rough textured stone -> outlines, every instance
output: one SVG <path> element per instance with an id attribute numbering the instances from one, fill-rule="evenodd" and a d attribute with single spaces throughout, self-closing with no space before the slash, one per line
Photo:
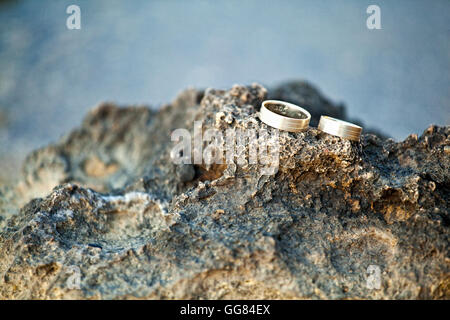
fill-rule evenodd
<path id="1" fill-rule="evenodd" d="M 267 98 L 284 98 L 307 106 L 315 118 L 323 113 L 345 118 L 344 108 L 334 106 L 307 83 L 291 83 L 269 92 L 259 85 L 235 86 L 227 91 L 209 89 L 205 91 L 186 90 L 172 103 L 155 112 L 145 107 L 120 108 L 112 104 L 102 104 L 89 113 L 81 126 L 55 144 L 33 152 L 24 163 L 24 177 L 18 185 L 1 188 L 0 198 L 0 298 L 36 298 L 135 298 L 284 299 L 288 298 L 327 299 L 392 298 L 450 298 L 449 222 L 450 161 L 448 155 L 450 127 L 431 126 L 419 137 L 412 135 L 400 143 L 371 134 L 364 134 L 360 144 L 322 133 L 312 127 L 305 132 L 280 134 L 280 167 L 277 174 L 268 177 L 261 174 L 261 165 L 211 165 L 177 166 L 170 160 L 170 133 L 177 128 L 192 129 L 194 120 L 202 120 L 204 129 L 267 127 L 257 118 L 260 102 Z M 381 289 L 374 290 L 366 288 L 367 268 L 370 264 L 381 267 Z M 80 289 L 72 288 L 73 266 L 80 269 Z"/>

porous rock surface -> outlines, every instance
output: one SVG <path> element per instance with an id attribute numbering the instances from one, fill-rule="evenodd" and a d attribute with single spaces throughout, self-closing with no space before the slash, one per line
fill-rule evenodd
<path id="1" fill-rule="evenodd" d="M 260 164 L 175 165 L 171 160 L 171 132 L 178 127 L 192 130 L 194 121 L 202 121 L 204 128 L 267 128 L 257 117 L 260 103 L 268 97 L 281 99 L 307 106 L 313 115 L 312 124 L 317 124 L 320 113 L 345 118 L 344 108 L 335 106 L 306 82 L 286 84 L 269 92 L 260 85 L 236 86 L 227 91 L 209 89 L 204 92 L 192 89 L 184 91 L 170 104 L 156 111 L 140 106 L 121 108 L 109 103 L 101 104 L 88 114 L 81 126 L 56 143 L 31 153 L 23 165 L 23 179 L 18 185 L 1 187 L 0 199 L 0 299 L 70 299 L 75 298 L 106 299 L 192 299 L 375 299 L 450 298 L 450 274 L 449 253 L 450 127 L 431 126 L 419 137 L 412 135 L 400 143 L 371 134 L 363 134 L 360 144 L 322 133 L 313 127 L 298 133 L 280 133 L 280 167 L 275 175 L 262 175 Z M 381 272 L 379 289 L 367 286 L 369 265 L 376 265 Z"/>

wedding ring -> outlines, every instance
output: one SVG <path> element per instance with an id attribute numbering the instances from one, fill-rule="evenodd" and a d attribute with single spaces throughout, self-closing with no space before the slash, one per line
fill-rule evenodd
<path id="1" fill-rule="evenodd" d="M 259 117 L 261 121 L 270 126 L 282 130 L 292 132 L 296 132 L 301 131 L 307 128 L 309 124 L 311 117 L 310 113 L 306 110 L 296 105 L 289 103 L 281 101 L 275 100 L 265 100 L 262 104 Z"/>
<path id="2" fill-rule="evenodd" d="M 348 122 L 337 119 L 327 116 L 321 116 L 318 127 L 318 129 L 326 133 L 348 139 L 354 141 L 359 141 L 362 130 L 362 127 L 356 125 Z"/>

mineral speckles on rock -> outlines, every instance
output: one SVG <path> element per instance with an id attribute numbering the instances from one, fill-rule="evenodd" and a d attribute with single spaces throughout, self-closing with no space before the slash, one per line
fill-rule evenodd
<path id="1" fill-rule="evenodd" d="M 24 177 L 20 184 L 0 189 L 0 298 L 142 298 L 275 299 L 290 298 L 333 299 L 386 298 L 449 298 L 450 271 L 448 250 L 449 242 L 450 163 L 448 152 L 450 127 L 431 126 L 420 136 L 413 136 L 400 143 L 367 133 L 361 137 L 362 152 L 350 142 L 310 128 L 304 132 L 280 134 L 280 168 L 275 176 L 261 176 L 261 164 L 175 165 L 170 159 L 170 133 L 177 128 L 192 130 L 194 121 L 202 121 L 203 128 L 238 129 L 264 127 L 257 116 L 262 101 L 268 98 L 287 100 L 308 109 L 314 118 L 323 113 L 346 120 L 344 107 L 334 105 L 306 82 L 288 84 L 268 91 L 260 85 L 236 86 L 229 90 L 184 91 L 174 101 L 155 112 L 143 107 L 119 108 L 112 104 L 102 104 L 89 113 L 81 126 L 55 144 L 33 152 L 24 164 Z M 367 287 L 367 267 L 374 264 L 381 269 L 381 289 L 374 290 Z M 79 290 L 70 285 L 69 271 L 80 269 Z M 240 151 L 248 155 L 248 145 Z"/>

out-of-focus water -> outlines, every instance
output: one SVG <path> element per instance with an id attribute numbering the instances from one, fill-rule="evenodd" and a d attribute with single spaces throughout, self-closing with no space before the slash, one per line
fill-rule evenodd
<path id="1" fill-rule="evenodd" d="M 402 139 L 411 133 L 420 133 L 431 123 L 443 125 L 450 123 L 450 1 L 366 1 L 362 0 L 294 1 L 159 1 L 67 0 L 15 1 L 0 1 L 0 128 L 0 162 L 3 158 L 2 171 L 15 172 L 24 154 L 35 148 L 57 139 L 79 123 L 88 109 L 104 99 L 124 104 L 148 104 L 156 107 L 173 99 L 177 92 L 189 86 L 227 88 L 236 83 L 246 84 L 256 81 L 270 86 L 288 79 L 306 79 L 319 86 L 326 95 L 336 102 L 344 102 L 347 106 L 350 117 L 359 118 L 372 127 L 377 127 L 397 139 Z M 66 25 L 66 7 L 74 3 L 81 7 L 81 30 L 67 30 Z M 380 5 L 382 30 L 369 30 L 366 26 L 366 8 L 371 4 Z"/>

